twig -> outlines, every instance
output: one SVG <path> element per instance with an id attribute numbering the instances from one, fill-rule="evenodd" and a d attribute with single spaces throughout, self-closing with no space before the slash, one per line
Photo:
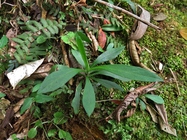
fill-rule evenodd
<path id="1" fill-rule="evenodd" d="M 121 11 L 126 14 L 133 17 L 138 20 L 148 25 L 149 26 L 158 30 L 161 30 L 159 27 L 147 21 L 132 13 L 124 9 L 114 5 L 101 0 L 95 0 L 93 1 L 98 2 L 105 5 L 117 10 Z"/>
<path id="2" fill-rule="evenodd" d="M 177 87 L 178 93 L 178 95 L 181 95 L 178 83 L 177 79 L 174 73 L 170 67 L 169 69 L 173 77 Z"/>

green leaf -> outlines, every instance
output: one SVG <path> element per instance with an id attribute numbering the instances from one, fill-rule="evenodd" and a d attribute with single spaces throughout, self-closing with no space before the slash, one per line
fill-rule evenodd
<path id="1" fill-rule="evenodd" d="M 55 124 L 65 124 L 63 123 L 67 122 L 67 120 L 62 112 L 58 112 L 54 113 L 54 119 L 53 120 Z"/>
<path id="2" fill-rule="evenodd" d="M 32 139 L 33 138 L 37 135 L 37 128 L 35 127 L 36 128 L 31 128 L 28 132 L 28 137 Z"/>
<path id="3" fill-rule="evenodd" d="M 163 98 L 157 95 L 149 94 L 145 94 L 144 96 L 149 99 L 153 101 L 158 104 L 164 104 L 164 102 Z"/>
<path id="4" fill-rule="evenodd" d="M 0 98 L 5 97 L 7 95 L 5 94 L 0 92 Z"/>
<path id="5" fill-rule="evenodd" d="M 30 107 L 33 102 L 33 98 L 31 97 L 29 97 L 25 99 L 23 104 L 21 108 L 20 114 L 22 114 Z"/>
<path id="6" fill-rule="evenodd" d="M 90 39 L 83 33 L 78 31 L 76 33 L 79 35 L 82 40 L 87 42 L 90 43 L 91 43 Z"/>
<path id="7" fill-rule="evenodd" d="M 88 78 L 87 76 L 86 79 L 86 83 L 84 89 L 83 96 L 82 100 L 83 106 L 88 116 L 90 116 L 94 110 L 95 106 L 95 96 L 94 89 L 89 79 Z"/>
<path id="8" fill-rule="evenodd" d="M 146 105 L 141 99 L 139 100 L 140 108 L 143 112 L 146 108 Z"/>
<path id="9" fill-rule="evenodd" d="M 60 139 L 65 139 L 66 137 L 66 131 L 65 131 L 61 129 L 59 129 L 58 135 Z"/>
<path id="10" fill-rule="evenodd" d="M 110 24 L 106 24 L 102 26 L 102 30 L 105 31 L 110 31 L 108 32 L 117 31 L 121 31 L 122 29 L 122 28 L 115 25 Z"/>
<path id="11" fill-rule="evenodd" d="M 41 94 L 37 94 L 35 98 L 35 101 L 38 103 L 45 103 L 50 101 L 54 99 L 55 98 L 50 97 L 52 96 Z"/>
<path id="12" fill-rule="evenodd" d="M 76 89 L 75 94 L 75 96 L 72 101 L 71 106 L 73 107 L 75 115 L 76 114 L 78 114 L 80 105 L 80 96 L 82 88 L 82 82 L 80 82 Z"/>
<path id="13" fill-rule="evenodd" d="M 48 38 L 42 35 L 41 35 L 39 36 L 38 36 L 36 40 L 37 44 L 41 44 L 45 42 L 47 39 Z"/>
<path id="14" fill-rule="evenodd" d="M 94 66 L 100 63 L 108 61 L 113 59 L 117 57 L 122 51 L 123 49 L 124 51 L 124 47 L 120 47 L 116 48 L 113 48 L 109 49 L 97 57 L 97 58 L 93 63 L 91 66 Z"/>
<path id="15" fill-rule="evenodd" d="M 121 0 L 129 4 L 131 8 L 136 15 L 137 12 L 137 7 L 136 3 L 135 3 L 130 0 Z"/>
<path id="16" fill-rule="evenodd" d="M 74 36 L 76 37 L 76 41 L 78 49 L 81 55 L 85 65 L 86 70 L 90 69 L 89 68 L 88 60 L 87 59 L 85 49 L 83 43 L 81 39 L 78 35 Z"/>
<path id="17" fill-rule="evenodd" d="M 55 137 L 55 136 L 57 133 L 57 129 L 50 129 L 47 133 L 48 137 Z"/>
<path id="18" fill-rule="evenodd" d="M 114 82 L 108 80 L 96 78 L 93 79 L 96 81 L 107 88 L 110 88 L 108 89 L 113 88 L 120 90 L 120 91 L 124 91 L 124 89 L 119 85 Z"/>
<path id="19" fill-rule="evenodd" d="M 75 37 L 75 33 L 73 32 L 69 32 L 68 34 L 61 36 L 61 38 L 63 41 L 65 43 L 69 45 L 74 49 L 75 49 L 76 51 L 77 47 L 76 43 L 74 39 Z"/>
<path id="20" fill-rule="evenodd" d="M 81 66 L 85 67 L 85 65 L 80 53 L 81 52 L 71 49 L 73 50 L 71 50 L 73 55 L 78 62 Z"/>
<path id="21" fill-rule="evenodd" d="M 32 89 L 32 92 L 34 92 L 38 91 L 41 85 L 41 83 L 36 84 Z"/>
<path id="22" fill-rule="evenodd" d="M 61 66 L 60 70 L 58 71 L 56 71 L 50 74 L 50 75 L 46 77 L 42 83 L 38 92 L 39 93 L 45 93 L 53 91 L 61 87 L 73 77 L 78 73 L 82 71 L 81 69 L 70 68 L 65 66 Z"/>
<path id="23" fill-rule="evenodd" d="M 0 40 L 0 49 L 6 46 L 8 42 L 8 39 L 4 34 Z"/>
<path id="24" fill-rule="evenodd" d="M 156 74 L 145 69 L 139 67 L 133 66 L 124 65 L 120 64 L 114 64 L 112 65 L 107 65 L 97 66 L 90 69 L 90 72 L 94 72 L 103 73 L 101 74 L 116 78 L 120 80 L 124 79 L 129 80 L 146 81 L 152 82 L 159 81 L 163 81 L 163 79 L 161 78 Z"/>

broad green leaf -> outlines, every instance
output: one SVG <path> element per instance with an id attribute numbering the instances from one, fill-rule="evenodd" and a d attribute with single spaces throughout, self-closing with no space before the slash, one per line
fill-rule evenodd
<path id="1" fill-rule="evenodd" d="M 8 42 L 8 39 L 4 34 L 0 40 L 0 49 L 6 46 Z"/>
<path id="2" fill-rule="evenodd" d="M 41 94 L 37 94 L 35 98 L 35 101 L 38 103 L 45 103 L 50 101 L 54 99 L 55 98 L 50 97 L 52 96 Z"/>
<path id="3" fill-rule="evenodd" d="M 68 132 L 66 132 L 66 140 L 73 140 L 73 139 L 70 133 Z"/>
<path id="4" fill-rule="evenodd" d="M 96 81 L 107 88 L 110 88 L 108 89 L 113 88 L 120 90 L 120 91 L 124 91 L 124 89 L 119 85 L 114 82 L 108 80 L 96 78 L 93 79 Z"/>
<path id="5" fill-rule="evenodd" d="M 47 39 L 48 38 L 42 35 L 41 35 L 39 36 L 38 36 L 36 40 L 37 44 L 41 44 L 45 42 Z"/>
<path id="6" fill-rule="evenodd" d="M 30 107 L 33 102 L 33 98 L 31 97 L 29 97 L 25 99 L 23 104 L 21 108 L 20 114 L 22 114 Z"/>
<path id="7" fill-rule="evenodd" d="M 117 79 L 121 80 L 121 79 L 125 78 L 125 79 L 141 81 L 147 81 L 152 82 L 159 81 L 163 81 L 163 79 L 161 78 L 156 74 L 145 69 L 139 67 L 133 66 L 124 65 L 120 64 L 115 64 L 111 65 L 103 65 L 94 67 L 90 69 L 90 72 L 97 72 L 101 71 L 108 72 L 108 76 L 109 76 L 113 77 L 112 75 L 109 74 L 114 74 L 114 76 L 119 76 L 118 77 Z M 107 75 L 104 73 L 103 73 L 103 74 Z M 115 77 L 113 78 L 117 78 Z"/>
<path id="8" fill-rule="evenodd" d="M 0 98 L 5 97 L 7 95 L 5 94 L 0 92 Z"/>
<path id="9" fill-rule="evenodd" d="M 67 122 L 67 120 L 64 115 L 63 112 L 57 112 L 55 113 L 54 114 L 54 119 L 53 120 L 55 124 L 65 124 L 63 123 Z"/>
<path id="10" fill-rule="evenodd" d="M 85 65 L 81 55 L 79 51 L 75 50 L 71 49 L 73 50 L 71 50 L 73 55 L 77 61 L 81 66 L 85 67 Z"/>
<path id="11" fill-rule="evenodd" d="M 65 131 L 61 129 L 59 129 L 58 135 L 60 139 L 65 139 L 66 137 L 66 131 Z"/>
<path id="12" fill-rule="evenodd" d="M 48 137 L 55 137 L 55 136 L 57 133 L 57 129 L 50 129 L 50 131 L 49 129 L 47 133 Z"/>
<path id="13" fill-rule="evenodd" d="M 88 60 L 87 59 L 85 49 L 83 43 L 81 39 L 77 34 L 76 36 L 76 40 L 78 49 L 81 55 L 85 65 L 86 70 L 90 69 L 89 68 Z"/>
<path id="14" fill-rule="evenodd" d="M 149 99 L 153 101 L 158 104 L 163 104 L 164 102 L 163 98 L 157 95 L 151 94 L 145 94 L 144 96 Z"/>
<path id="15" fill-rule="evenodd" d="M 75 94 L 75 96 L 72 101 L 71 106 L 73 107 L 75 115 L 76 114 L 78 114 L 80 105 L 80 96 L 82 88 L 82 82 L 80 82 L 76 89 Z"/>
<path id="16" fill-rule="evenodd" d="M 32 139 L 33 138 L 37 135 L 37 128 L 35 127 L 36 128 L 31 128 L 28 132 L 28 137 Z"/>
<path id="17" fill-rule="evenodd" d="M 65 43 L 69 45 L 74 49 L 76 50 L 77 48 L 76 43 L 74 39 L 75 37 L 75 33 L 73 32 L 69 32 L 68 34 L 61 36 L 61 38 L 63 41 Z"/>
<path id="18" fill-rule="evenodd" d="M 84 89 L 83 96 L 82 100 L 83 106 L 88 116 L 90 116 L 94 110 L 95 106 L 95 96 L 94 89 L 89 79 L 88 78 L 87 76 L 86 79 L 86 83 Z"/>
<path id="19" fill-rule="evenodd" d="M 76 33 L 80 36 L 82 40 L 87 42 L 90 43 L 91 43 L 90 39 L 83 33 L 78 31 Z"/>
<path id="20" fill-rule="evenodd" d="M 124 47 L 120 47 L 116 48 L 113 48 L 109 49 L 97 57 L 97 59 L 93 62 L 92 66 L 94 66 L 100 63 L 108 61 L 113 59 L 117 57 L 122 51 L 123 49 L 124 51 Z"/>
<path id="21" fill-rule="evenodd" d="M 56 71 L 52 73 L 48 76 L 46 77 L 42 83 L 38 92 L 39 93 L 45 93 L 53 91 L 61 87 L 73 77 L 78 73 L 83 70 L 79 69 L 71 68 L 64 66 L 60 66 L 62 67 L 58 70 L 60 71 Z"/>
<path id="22" fill-rule="evenodd" d="M 108 32 L 117 31 L 121 31 L 122 29 L 122 28 L 115 25 L 110 24 L 106 24 L 102 26 L 102 30 L 105 31 L 110 31 Z"/>

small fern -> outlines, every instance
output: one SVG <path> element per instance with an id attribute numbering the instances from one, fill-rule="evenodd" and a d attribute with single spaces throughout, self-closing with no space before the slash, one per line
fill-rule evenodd
<path id="1" fill-rule="evenodd" d="M 54 37 L 55 34 L 58 34 L 60 29 L 62 29 L 65 24 L 62 22 L 58 22 L 54 20 L 45 19 L 41 19 L 40 22 L 39 22 L 32 20 L 27 21 L 24 25 L 20 27 L 23 31 L 24 30 L 26 31 L 12 40 L 17 43 L 16 47 L 16 51 L 14 54 L 14 56 L 19 63 L 22 64 L 27 63 L 27 62 L 36 60 L 41 56 L 45 56 L 47 53 L 47 51 L 49 44 L 50 41 L 46 41 Z"/>

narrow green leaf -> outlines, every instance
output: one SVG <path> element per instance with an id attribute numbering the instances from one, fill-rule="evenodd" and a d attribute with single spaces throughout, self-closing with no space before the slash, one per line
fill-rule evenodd
<path id="1" fill-rule="evenodd" d="M 124 47 L 119 47 L 117 48 L 112 48 L 107 50 L 103 53 L 97 57 L 97 59 L 93 62 L 92 66 L 94 66 L 100 63 L 108 61 L 113 59 L 117 57 L 122 51 L 123 49 L 124 51 Z"/>
<path id="2" fill-rule="evenodd" d="M 122 28 L 115 25 L 110 24 L 106 24 L 102 26 L 102 30 L 105 31 L 111 31 L 109 32 L 114 31 L 121 31 L 122 29 Z"/>
<path id="3" fill-rule="evenodd" d="M 5 94 L 0 92 L 0 98 L 5 97 L 7 95 Z"/>
<path id="4" fill-rule="evenodd" d="M 124 91 L 124 89 L 119 85 L 114 82 L 108 80 L 96 78 L 93 79 L 96 81 L 107 88 L 110 88 L 108 89 L 113 88 L 120 90 L 120 91 Z"/>
<path id="5" fill-rule="evenodd" d="M 47 21 L 45 19 L 41 18 L 40 21 L 43 25 L 45 27 L 49 26 L 48 25 Z"/>
<path id="6" fill-rule="evenodd" d="M 56 71 L 52 73 L 48 76 L 46 77 L 42 83 L 38 92 L 39 93 L 45 93 L 53 91 L 61 87 L 72 78 L 77 74 L 83 70 L 79 69 L 71 68 L 65 66 L 61 66 L 60 70 L 58 71 Z"/>
<path id="7" fill-rule="evenodd" d="M 32 139 L 33 138 L 37 135 L 37 128 L 35 127 L 36 128 L 31 128 L 28 132 L 28 137 Z"/>
<path id="8" fill-rule="evenodd" d="M 149 99 L 153 101 L 158 104 L 163 104 L 164 102 L 163 98 L 157 95 L 151 94 L 145 94 L 144 96 Z"/>
<path id="9" fill-rule="evenodd" d="M 33 98 L 31 97 L 29 97 L 25 99 L 23 104 L 21 108 L 20 114 L 23 114 L 28 108 L 29 110 L 29 108 L 33 102 Z"/>
<path id="10" fill-rule="evenodd" d="M 7 45 L 8 41 L 8 39 L 4 34 L 0 40 L 0 48 L 2 48 Z"/>
<path id="11" fill-rule="evenodd" d="M 81 38 L 81 39 L 89 43 L 91 43 L 90 39 L 83 33 L 78 31 L 76 32 Z"/>
<path id="12" fill-rule="evenodd" d="M 41 35 L 39 36 L 38 36 L 36 40 L 37 44 L 41 44 L 45 42 L 47 39 L 48 38 L 42 35 Z"/>
<path id="13" fill-rule="evenodd" d="M 143 112 L 146 108 L 146 105 L 141 99 L 139 100 L 140 108 Z"/>
<path id="14" fill-rule="evenodd" d="M 81 39 L 78 35 L 74 36 L 76 37 L 77 46 L 80 53 L 84 62 L 86 70 L 90 69 L 89 68 L 88 60 L 87 59 L 85 49 L 83 43 Z"/>
<path id="15" fill-rule="evenodd" d="M 76 114 L 78 114 L 80 105 L 80 96 L 82 88 L 82 82 L 80 82 L 76 89 L 75 94 L 75 96 L 72 101 L 71 106 L 73 107 L 75 115 Z"/>
<path id="16" fill-rule="evenodd" d="M 73 50 L 71 50 L 73 55 L 77 61 L 81 66 L 85 67 L 85 65 L 80 53 L 81 52 L 71 49 Z"/>
<path id="17" fill-rule="evenodd" d="M 126 80 L 130 79 L 128 80 L 146 81 L 152 82 L 159 81 L 163 81 L 163 79 L 161 78 L 156 74 L 145 69 L 139 67 L 133 66 L 124 65 L 120 64 L 115 64 L 111 65 L 107 65 L 97 66 L 90 69 L 90 72 L 98 72 L 98 74 L 101 73 L 104 75 L 107 75 L 111 77 L 115 76 L 114 78 L 121 80 L 125 78 Z M 114 75 L 109 75 L 112 74 Z"/>
<path id="18" fill-rule="evenodd" d="M 48 95 L 41 94 L 37 94 L 35 98 L 35 101 L 38 103 L 45 103 L 50 101 L 54 99 L 54 98 Z"/>
<path id="19" fill-rule="evenodd" d="M 94 110 L 95 106 L 95 96 L 94 89 L 89 79 L 88 78 L 87 76 L 86 79 L 86 83 L 84 89 L 83 96 L 82 100 L 83 106 L 88 116 L 90 116 Z"/>

